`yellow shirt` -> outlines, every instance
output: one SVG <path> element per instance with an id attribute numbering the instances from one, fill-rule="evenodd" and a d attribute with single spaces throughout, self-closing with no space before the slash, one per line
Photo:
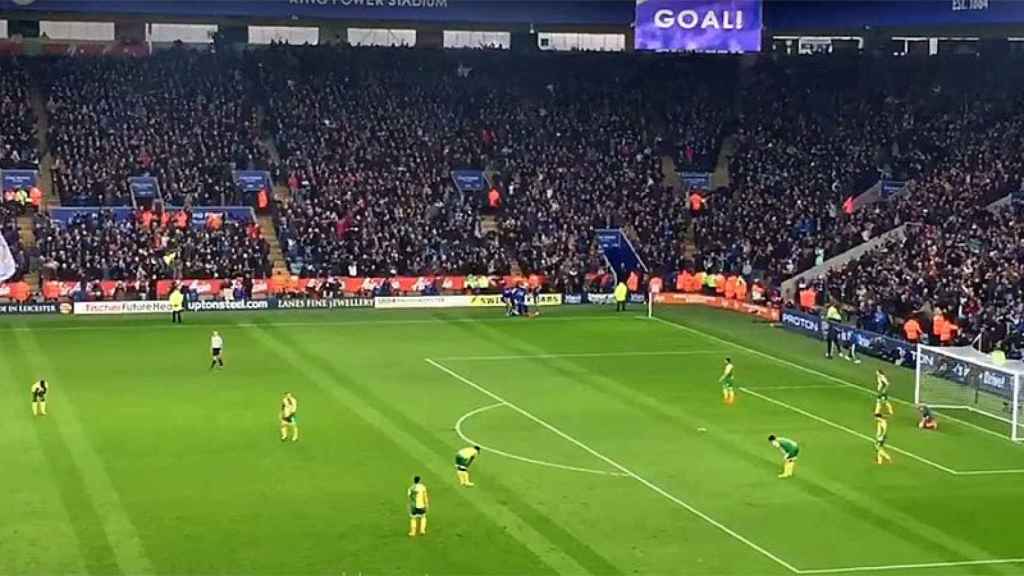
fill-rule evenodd
<path id="1" fill-rule="evenodd" d="M 420 509 L 427 509 L 429 502 L 426 486 L 421 483 L 417 483 L 409 488 L 408 494 L 412 507 Z"/>
<path id="2" fill-rule="evenodd" d="M 617 301 L 621 302 L 625 301 L 628 295 L 628 289 L 625 283 L 620 282 L 616 287 L 614 291 L 614 296 Z"/>
<path id="3" fill-rule="evenodd" d="M 182 293 L 176 290 L 171 294 L 169 298 L 169 302 L 173 311 L 181 311 L 183 308 L 184 297 Z"/>

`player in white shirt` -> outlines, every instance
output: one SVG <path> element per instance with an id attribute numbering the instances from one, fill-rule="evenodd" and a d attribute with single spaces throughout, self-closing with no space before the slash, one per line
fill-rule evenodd
<path id="1" fill-rule="evenodd" d="M 214 331 L 211 336 L 210 341 L 212 359 L 210 366 L 211 371 L 216 366 L 223 368 L 224 364 L 222 356 L 223 344 L 223 339 L 217 331 Z"/>

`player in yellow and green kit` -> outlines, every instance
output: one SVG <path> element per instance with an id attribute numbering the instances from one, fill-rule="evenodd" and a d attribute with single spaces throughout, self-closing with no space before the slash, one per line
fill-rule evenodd
<path id="1" fill-rule="evenodd" d="M 723 400 L 726 405 L 731 405 L 735 402 L 734 381 L 733 376 L 734 366 L 730 358 L 725 358 L 725 364 L 723 372 L 718 382 L 722 385 Z"/>
<path id="2" fill-rule="evenodd" d="M 428 492 L 420 477 L 415 475 L 413 485 L 407 490 L 407 496 L 409 501 L 410 519 L 410 527 L 409 536 L 414 538 L 417 534 L 424 535 L 426 531 L 427 521 L 427 511 L 430 505 Z"/>
<path id="3" fill-rule="evenodd" d="M 787 478 L 793 476 L 795 466 L 799 452 L 799 445 L 794 441 L 787 438 L 770 435 L 768 439 L 771 445 L 779 449 L 784 454 L 784 465 L 783 472 L 777 477 L 782 478 Z"/>
<path id="4" fill-rule="evenodd" d="M 296 442 L 299 437 L 299 433 L 297 415 L 297 400 L 290 392 L 286 392 L 281 401 L 280 420 L 280 429 L 282 442 L 288 439 L 288 434 L 289 428 L 292 432 L 291 442 Z"/>
<path id="5" fill-rule="evenodd" d="M 479 446 L 461 448 L 456 454 L 455 459 L 455 464 L 457 473 L 457 477 L 461 486 L 470 487 L 475 486 L 470 480 L 468 469 L 482 450 Z"/>
<path id="6" fill-rule="evenodd" d="M 889 415 L 894 415 L 894 410 L 888 395 L 890 384 L 888 378 L 882 370 L 878 369 L 876 372 L 876 390 L 877 394 L 876 399 L 875 413 L 881 413 L 883 405 L 887 410 Z"/>
<path id="7" fill-rule="evenodd" d="M 43 415 L 41 416 L 46 416 L 46 394 L 47 396 L 49 386 L 45 379 L 40 379 L 31 386 L 32 404 L 32 411 L 34 416 Z"/>
<path id="8" fill-rule="evenodd" d="M 876 412 L 874 416 L 876 423 L 876 440 L 875 444 L 876 450 L 876 463 L 880 465 L 886 462 L 891 463 L 892 459 L 885 448 L 887 440 L 887 435 L 888 423 L 884 414 L 880 412 Z"/>

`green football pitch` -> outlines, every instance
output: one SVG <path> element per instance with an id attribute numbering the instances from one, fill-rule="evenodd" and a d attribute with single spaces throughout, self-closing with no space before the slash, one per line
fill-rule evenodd
<path id="1" fill-rule="evenodd" d="M 1024 446 L 1013 445 L 999 425 L 941 415 L 939 432 L 917 430 L 910 370 L 890 368 L 898 404 L 889 430 L 893 465 L 874 464 L 873 359 L 858 365 L 823 358 L 822 344 L 734 313 L 694 307 L 661 308 L 654 319 L 587 306 L 547 309 L 539 319 L 505 319 L 499 310 L 191 314 L 180 327 L 163 318 L 6 317 L 0 323 L 0 396 L 3 511 L 0 515 L 0 574 L 808 574 L 1023 574 L 1024 566 Z M 406 491 L 414 475 L 421 475 L 432 496 L 427 535 L 409 538 Z M 278 402 L 286 390 L 299 399 L 300 441 L 279 441 Z M 766 441 L 769 433 L 790 437 L 802 446 L 795 478 L 780 480 L 781 454 Z M 475 488 L 459 488 L 453 465 L 454 451 L 473 442 L 484 449 L 471 470 Z M 717 381 L 725 356 L 734 358 L 739 393 L 736 405 L 724 406 Z M 47 417 L 31 415 L 29 387 L 40 376 L 51 382 Z M 215 328 L 225 336 L 226 369 L 209 371 L 209 334 Z"/>

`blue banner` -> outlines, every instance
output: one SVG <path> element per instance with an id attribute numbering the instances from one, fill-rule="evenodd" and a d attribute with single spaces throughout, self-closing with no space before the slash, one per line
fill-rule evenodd
<path id="1" fill-rule="evenodd" d="M 265 188 L 269 192 L 272 188 L 271 178 L 269 172 L 265 171 L 257 171 L 243 170 L 234 172 L 234 179 L 240 190 L 246 193 L 256 194 L 260 190 Z"/>
<path id="2" fill-rule="evenodd" d="M 679 175 L 681 181 L 687 190 L 696 189 L 707 191 L 711 189 L 711 173 L 701 172 L 680 172 Z"/>
<path id="3" fill-rule="evenodd" d="M 737 53 L 761 51 L 762 13 L 762 0 L 637 0 L 635 16 L 635 50 L 686 52 Z"/>
<path id="4" fill-rule="evenodd" d="M 154 199 L 159 197 L 159 185 L 155 177 L 147 176 L 139 176 L 135 177 L 129 177 L 129 187 L 132 194 L 136 199 Z"/>
<path id="5" fill-rule="evenodd" d="M 2 182 L 3 190 L 29 189 L 37 184 L 38 178 L 38 172 L 35 170 L 2 170 Z"/>
<path id="6" fill-rule="evenodd" d="M 907 188 L 907 183 L 904 181 L 900 181 L 884 179 L 880 181 L 880 198 L 883 200 L 887 200 L 898 194 L 904 192 Z"/>
<path id="7" fill-rule="evenodd" d="M 487 182 L 483 172 L 479 170 L 452 170 L 451 177 L 457 189 L 461 192 L 479 192 L 484 191 L 487 187 Z"/>
<path id="8" fill-rule="evenodd" d="M 127 207 L 99 208 L 95 207 L 55 207 L 50 210 L 49 214 L 52 220 L 61 225 L 66 225 L 76 218 L 83 216 L 96 215 L 102 212 L 113 214 L 114 220 L 120 222 L 134 220 L 139 212 L 135 209 Z M 226 220 L 248 223 L 256 221 L 252 207 L 230 206 L 232 207 L 193 207 L 191 214 L 191 226 L 200 227 L 205 225 L 206 219 L 211 213 L 223 215 Z M 165 206 L 165 210 L 172 215 L 180 210 L 181 207 Z"/>
<path id="9" fill-rule="evenodd" d="M 617 275 L 619 280 L 623 280 L 632 271 L 643 271 L 647 270 L 639 255 L 621 229 L 602 229 L 597 231 L 597 237 L 598 243 L 606 259 Z"/>

